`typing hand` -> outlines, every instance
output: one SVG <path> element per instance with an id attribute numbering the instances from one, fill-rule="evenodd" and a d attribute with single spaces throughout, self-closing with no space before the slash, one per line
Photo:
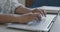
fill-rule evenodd
<path id="1" fill-rule="evenodd" d="M 46 12 L 44 10 L 40 9 L 35 9 L 31 12 L 35 13 L 39 13 L 43 16 L 46 16 Z"/>

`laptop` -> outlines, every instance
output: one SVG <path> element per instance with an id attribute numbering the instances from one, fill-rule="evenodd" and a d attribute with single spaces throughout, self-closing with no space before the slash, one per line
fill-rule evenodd
<path id="1" fill-rule="evenodd" d="M 54 23 L 56 16 L 56 15 L 47 14 L 45 19 L 41 21 L 40 22 L 39 24 L 35 25 L 29 25 L 19 24 L 15 24 L 11 23 L 6 26 L 9 28 L 14 28 L 26 30 L 39 31 L 49 31 L 52 26 L 53 22 Z"/>

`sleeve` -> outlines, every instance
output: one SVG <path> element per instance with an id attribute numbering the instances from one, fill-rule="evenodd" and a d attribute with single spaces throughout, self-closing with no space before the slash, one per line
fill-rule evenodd
<path id="1" fill-rule="evenodd" d="M 17 8 L 19 6 L 26 7 L 24 5 L 18 2 L 18 0 L 12 0 L 10 1 L 11 5 L 12 13 L 13 15 L 16 7 Z"/>
<path id="2" fill-rule="evenodd" d="M 16 7 L 21 6 L 25 6 L 17 1 L 19 0 L 12 0 L 11 2 L 12 6 Z"/>

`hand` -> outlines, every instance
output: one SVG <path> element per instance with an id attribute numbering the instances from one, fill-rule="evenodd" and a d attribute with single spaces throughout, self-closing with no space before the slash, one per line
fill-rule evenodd
<path id="1" fill-rule="evenodd" d="M 35 20 L 41 20 L 41 16 L 38 15 L 41 13 L 29 13 L 24 15 L 34 16 L 32 18 L 34 17 Z"/>
<path id="2" fill-rule="evenodd" d="M 46 12 L 44 10 L 40 9 L 35 9 L 31 12 L 35 13 L 39 13 L 43 16 L 46 16 Z"/>

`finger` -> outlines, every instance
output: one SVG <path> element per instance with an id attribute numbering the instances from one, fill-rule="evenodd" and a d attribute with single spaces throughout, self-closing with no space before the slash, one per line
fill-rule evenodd
<path id="1" fill-rule="evenodd" d="M 41 15 L 43 16 L 44 14 L 42 10 L 38 9 Z"/>
<path id="2" fill-rule="evenodd" d="M 35 9 L 31 12 L 36 13 L 40 13 L 43 17 L 43 12 L 39 9 Z"/>
<path id="3" fill-rule="evenodd" d="M 40 13 L 34 13 L 36 16 L 36 20 L 41 20 L 41 16 Z"/>
<path id="4" fill-rule="evenodd" d="M 45 10 L 42 10 L 41 8 L 41 10 L 43 14 L 43 16 L 46 16 L 46 14 Z"/>

